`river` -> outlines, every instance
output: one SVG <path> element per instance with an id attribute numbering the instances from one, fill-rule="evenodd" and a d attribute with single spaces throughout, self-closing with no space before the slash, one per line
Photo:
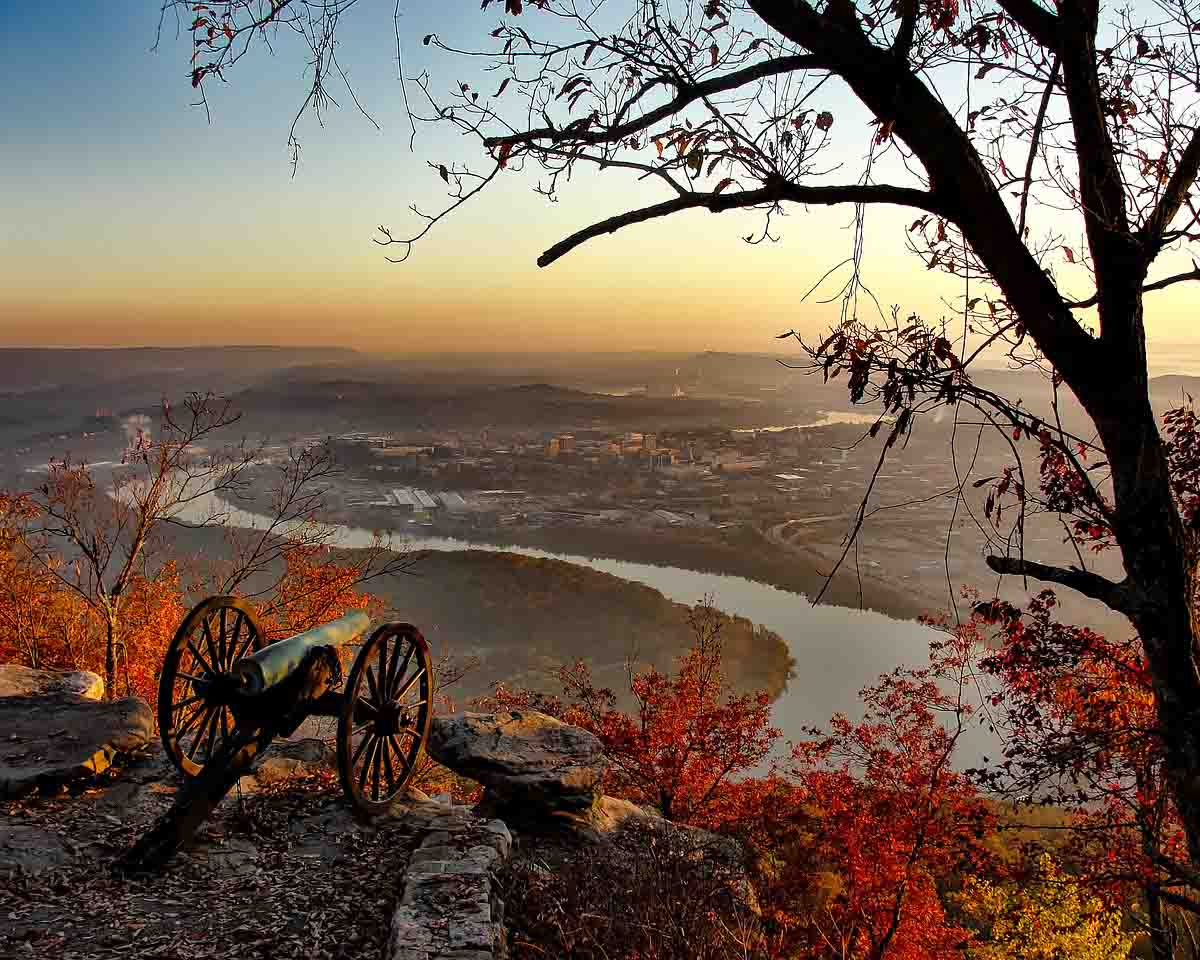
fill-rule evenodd
<path id="1" fill-rule="evenodd" d="M 652 587 L 675 602 L 692 605 L 709 595 L 718 608 L 766 626 L 784 638 L 795 661 L 795 674 L 773 706 L 773 723 L 789 738 L 799 738 L 805 726 L 824 726 L 835 711 L 858 716 L 858 691 L 899 665 L 919 666 L 926 662 L 933 631 L 913 621 L 900 621 L 876 612 L 828 605 L 812 606 L 805 596 L 741 577 L 650 564 L 445 538 L 404 536 L 404 543 L 409 550 L 481 550 L 555 559 L 584 566 Z M 959 764 L 972 766 L 995 743 L 973 728 L 964 738 Z M 341 547 L 369 546 L 374 534 L 367 529 L 338 525 L 336 539 Z M 227 521 L 235 526 L 260 527 L 267 518 L 231 507 Z"/>

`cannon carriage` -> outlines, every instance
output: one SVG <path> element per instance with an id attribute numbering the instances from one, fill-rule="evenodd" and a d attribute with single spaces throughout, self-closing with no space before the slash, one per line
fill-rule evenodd
<path id="1" fill-rule="evenodd" d="M 430 650 L 420 631 L 409 623 L 384 622 L 360 642 L 371 626 L 368 615 L 357 610 L 322 626 L 269 644 L 248 601 L 219 595 L 203 601 L 186 615 L 165 653 L 157 706 L 163 750 L 187 780 L 175 803 L 163 818 L 120 861 L 125 870 L 160 867 L 186 841 L 276 737 L 288 736 L 310 717 L 337 718 L 336 748 L 339 777 L 346 798 L 363 817 L 385 814 L 410 781 L 429 732 L 434 681 Z M 345 677 L 339 651 L 361 642 Z"/>

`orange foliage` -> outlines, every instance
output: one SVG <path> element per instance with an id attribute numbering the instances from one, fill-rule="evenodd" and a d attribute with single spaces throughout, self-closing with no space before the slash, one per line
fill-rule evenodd
<path id="1" fill-rule="evenodd" d="M 121 637 L 118 662 L 118 684 L 122 695 L 135 695 L 153 703 L 157 694 L 159 673 L 166 648 L 187 611 L 184 601 L 179 575 L 174 562 L 168 562 L 153 579 L 139 576 L 133 579 L 124 600 Z"/>
<path id="2" fill-rule="evenodd" d="M 0 494 L 0 660 L 45 669 L 89 670 L 101 676 L 105 674 L 105 625 L 103 608 L 87 602 L 78 589 L 70 587 L 71 573 L 62 557 L 51 552 L 35 555 L 23 549 L 12 532 L 12 524 L 28 518 L 33 508 L 27 499 Z M 120 597 L 120 623 L 115 639 L 115 668 L 110 696 L 134 695 L 154 703 L 165 650 L 190 605 L 177 562 L 168 559 L 152 576 L 131 575 Z M 335 563 L 328 549 L 292 544 L 283 548 L 284 572 L 263 607 L 263 627 L 272 640 L 308 629 L 353 609 L 365 609 L 374 616 L 380 612 L 381 600 L 357 589 L 362 570 L 352 563 Z"/>
<path id="3" fill-rule="evenodd" d="M 354 609 L 364 610 L 376 618 L 382 613 L 383 603 L 379 598 L 358 589 L 362 574 L 361 567 L 352 563 L 335 562 L 333 551 L 325 545 L 294 544 L 283 547 L 282 554 L 285 570 L 273 589 L 271 598 L 262 607 L 260 620 L 263 630 L 273 640 L 311 629 Z"/>

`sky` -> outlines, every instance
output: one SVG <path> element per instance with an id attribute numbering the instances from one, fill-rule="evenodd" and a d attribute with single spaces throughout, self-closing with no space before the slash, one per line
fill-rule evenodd
<path id="1" fill-rule="evenodd" d="M 701 350 L 774 351 L 778 333 L 792 328 L 813 334 L 837 318 L 835 306 L 799 302 L 812 283 L 851 250 L 850 208 L 795 210 L 777 224 L 780 242 L 750 247 L 740 238 L 760 226 L 757 216 L 693 212 L 598 239 L 544 270 L 534 263 L 541 250 L 594 219 L 659 198 L 615 171 L 582 173 L 554 205 L 533 193 L 530 178 L 508 173 L 484 195 L 436 228 L 403 264 L 391 264 L 371 241 L 376 224 L 412 228 L 411 202 L 431 210 L 445 194 L 429 162 L 481 158 L 478 149 L 442 127 L 420 126 L 413 148 L 397 75 L 391 1 L 360 0 L 340 24 L 341 61 L 378 130 L 344 102 L 320 127 L 310 114 L 300 124 L 301 162 L 293 178 L 287 148 L 288 124 L 305 92 L 302 49 L 289 41 L 239 64 L 228 85 L 209 84 L 210 118 L 197 106 L 188 78 L 189 39 L 169 17 L 158 51 L 153 51 L 159 4 L 137 0 L 98 6 L 69 0 L 64 4 L 0 3 L 0 34 L 8 40 L 0 65 L 0 111 L 6 126 L 0 158 L 0 345 L 178 345 L 238 343 L 323 344 L 402 351 Z M 872 210 L 867 231 L 866 278 L 884 303 L 938 315 L 962 290 L 960 282 L 927 271 L 902 248 L 908 211 Z M 401 34 L 408 75 L 427 69 L 443 89 L 465 76 L 462 62 L 419 41 L 429 31 L 461 46 L 478 45 L 499 20 L 498 6 L 482 11 L 474 0 L 410 0 L 402 5 Z M 1200 343 L 1191 318 L 1200 293 L 1177 287 L 1154 300 L 1152 335 L 1160 342 Z M 856 170 L 873 129 L 836 91 L 825 105 L 835 111 L 835 155 Z"/>

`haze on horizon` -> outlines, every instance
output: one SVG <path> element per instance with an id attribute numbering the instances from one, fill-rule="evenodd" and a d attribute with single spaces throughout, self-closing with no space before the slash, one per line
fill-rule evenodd
<path id="1" fill-rule="evenodd" d="M 440 180 L 427 164 L 462 156 L 462 146 L 439 128 L 420 127 L 411 153 L 389 14 L 364 4 L 339 27 L 355 92 L 382 129 L 346 106 L 328 113 L 324 129 L 307 115 L 300 124 L 301 163 L 292 179 L 286 149 L 287 128 L 302 93 L 303 57 L 285 41 L 276 56 L 246 58 L 235 81 L 213 98 L 210 123 L 196 106 L 186 75 L 188 40 L 168 21 L 159 51 L 151 52 L 159 3 L 148 2 L 110 6 L 102 19 L 69 19 L 36 5 L 12 3 L 0 11 L 0 30 L 25 39 L 0 63 L 0 104 L 8 123 L 0 162 L 0 346 L 281 344 L 334 345 L 411 354 L 606 351 L 780 351 L 776 335 L 792 328 L 814 335 L 837 317 L 837 305 L 799 301 L 825 271 L 851 250 L 851 208 L 795 210 L 778 223 L 779 243 L 748 246 L 740 237 L 762 225 L 756 215 L 692 212 L 594 241 L 544 271 L 535 266 L 537 254 L 569 232 L 639 200 L 628 179 L 589 171 L 553 205 L 533 193 L 530 179 L 514 175 L 437 227 L 404 265 L 391 264 L 371 241 L 375 225 L 407 226 L 410 202 L 431 209 L 442 197 Z M 952 314 L 964 286 L 924 266 L 903 248 L 908 211 L 869 212 L 865 277 L 881 302 L 932 316 Z M 429 30 L 469 45 L 493 27 L 497 14 L 466 3 L 451 14 L 417 3 L 400 20 L 408 75 L 427 69 L 442 84 L 458 79 L 462 66 L 419 42 Z M 1147 298 L 1152 362 L 1185 372 L 1200 369 L 1183 356 L 1200 338 L 1192 319 L 1200 298 L 1194 285 L 1180 285 Z M 835 128 L 846 163 L 859 161 L 873 130 L 847 101 Z"/>

